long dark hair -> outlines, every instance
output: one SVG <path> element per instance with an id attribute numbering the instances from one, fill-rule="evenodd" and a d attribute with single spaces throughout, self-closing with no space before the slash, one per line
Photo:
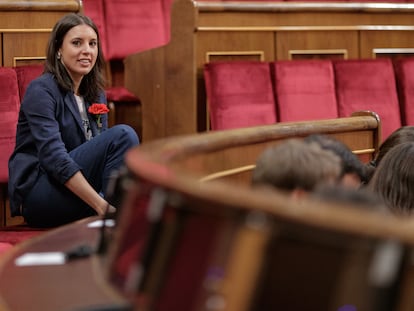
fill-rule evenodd
<path id="1" fill-rule="evenodd" d="M 390 149 L 384 156 L 378 167 L 376 169 L 368 185 L 368 188 L 374 191 L 386 204 L 391 210 L 399 214 L 405 214 L 412 213 L 414 206 L 414 193 L 413 189 L 414 185 L 414 142 L 405 142 L 397 145 Z"/>
<path id="2" fill-rule="evenodd" d="M 79 87 L 79 92 L 84 98 L 86 102 L 91 103 L 97 101 L 101 92 L 103 92 L 105 85 L 102 70 L 104 62 L 100 40 L 98 29 L 92 20 L 88 17 L 84 15 L 74 13 L 70 13 L 62 17 L 55 25 L 50 36 L 47 48 L 47 57 L 45 65 L 45 72 L 51 72 L 55 77 L 59 86 L 64 90 L 69 91 L 73 90 L 73 82 L 63 64 L 58 58 L 57 54 L 62 45 L 65 36 L 69 30 L 78 25 L 86 25 L 91 27 L 96 32 L 98 40 L 98 53 L 96 63 L 90 72 L 84 76 Z"/>
<path id="3" fill-rule="evenodd" d="M 381 144 L 377 153 L 372 161 L 366 165 L 367 173 L 367 180 L 369 181 L 374 173 L 376 167 L 381 163 L 384 156 L 388 153 L 390 149 L 399 144 L 407 142 L 414 142 L 414 126 L 402 126 L 396 130 Z"/>

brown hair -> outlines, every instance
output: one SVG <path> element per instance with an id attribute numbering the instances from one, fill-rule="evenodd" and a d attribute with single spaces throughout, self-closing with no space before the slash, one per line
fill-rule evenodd
<path id="1" fill-rule="evenodd" d="M 373 160 L 369 163 L 368 163 L 366 167 L 367 171 L 367 180 L 369 181 L 372 177 L 374 173 L 376 167 L 378 167 L 380 163 L 389 150 L 395 146 L 402 143 L 409 142 L 414 142 L 414 126 L 403 126 L 394 131 L 380 146 L 378 151 Z"/>
<path id="2" fill-rule="evenodd" d="M 410 213 L 414 208 L 414 193 L 413 189 L 414 185 L 414 142 L 405 142 L 397 145 L 390 149 L 384 156 L 375 171 L 368 185 L 368 188 L 375 192 L 385 203 L 391 210 L 401 214 Z"/>
<path id="3" fill-rule="evenodd" d="M 311 191 L 318 185 L 333 180 L 337 180 L 341 174 L 341 165 L 340 158 L 331 151 L 323 150 L 317 143 L 306 143 L 298 139 L 289 139 L 275 146 L 267 148 L 257 159 L 256 166 L 253 172 L 252 181 L 253 186 L 262 185 L 269 185 L 284 190 L 291 191 L 295 189 L 302 189 L 307 191 Z"/>
<path id="4" fill-rule="evenodd" d="M 313 142 L 317 143 L 324 149 L 331 151 L 340 157 L 342 165 L 342 175 L 349 174 L 353 173 L 353 174 L 357 175 L 361 182 L 365 182 L 367 177 L 366 176 L 366 172 L 365 165 L 352 151 L 346 144 L 331 136 L 319 134 L 313 134 L 308 136 L 303 140 L 306 142 Z"/>
<path id="5" fill-rule="evenodd" d="M 57 56 L 57 52 L 61 47 L 65 36 L 69 30 L 78 25 L 88 25 L 94 30 L 97 35 L 98 41 L 98 53 L 95 65 L 89 73 L 83 78 L 79 88 L 79 93 L 85 98 L 86 102 L 91 103 L 98 100 L 100 94 L 104 89 L 104 81 L 102 71 L 104 65 L 104 61 L 102 51 L 98 29 L 91 19 L 84 15 L 71 13 L 62 17 L 55 25 L 50 36 L 47 49 L 47 56 L 45 66 L 45 71 L 52 73 L 55 77 L 59 86 L 64 90 L 68 91 L 73 90 L 73 82 L 65 68 Z"/>

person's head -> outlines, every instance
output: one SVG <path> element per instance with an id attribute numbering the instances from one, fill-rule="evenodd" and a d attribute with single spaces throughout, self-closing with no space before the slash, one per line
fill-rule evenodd
<path id="1" fill-rule="evenodd" d="M 368 184 L 368 188 L 375 192 L 385 203 L 390 209 L 398 214 L 406 214 L 411 213 L 414 208 L 414 142 L 405 142 L 397 145 L 390 149 L 384 156 L 375 171 L 374 174 Z"/>
<path id="2" fill-rule="evenodd" d="M 252 184 L 254 187 L 259 186 L 271 186 L 281 190 L 291 192 L 295 191 L 310 192 L 318 185 L 325 183 L 336 183 L 341 174 L 341 165 L 340 158 L 331 151 L 323 150 L 317 143 L 307 143 L 298 139 L 289 139 L 274 146 L 269 147 L 258 157 L 255 168 L 252 175 Z"/>
<path id="3" fill-rule="evenodd" d="M 341 158 L 342 168 L 342 172 L 341 183 L 345 186 L 355 187 L 359 187 L 361 183 L 366 181 L 366 173 L 365 164 L 349 149 L 347 145 L 333 137 L 325 135 L 318 134 L 314 134 L 304 138 L 304 142 L 314 142 L 320 145 L 324 149 L 329 150 L 333 152 Z"/>
<path id="4" fill-rule="evenodd" d="M 381 198 L 377 194 L 372 191 L 370 191 L 366 188 L 358 188 L 347 187 L 340 184 L 338 185 L 323 185 L 315 189 L 311 194 L 311 198 L 324 202 L 332 203 L 345 204 L 352 206 L 381 211 L 384 212 L 389 212 L 389 209 L 385 205 Z"/>
<path id="5" fill-rule="evenodd" d="M 100 92 L 104 89 L 104 83 L 102 73 L 104 62 L 98 30 L 96 26 L 90 18 L 80 14 L 71 13 L 62 17 L 55 25 L 50 36 L 47 49 L 46 67 L 46 71 L 54 74 L 60 87 L 66 90 L 73 90 L 76 81 L 81 81 L 78 92 L 89 102 L 96 101 Z"/>
<path id="6" fill-rule="evenodd" d="M 367 166 L 367 176 L 368 180 L 371 178 L 376 168 L 390 149 L 399 144 L 407 142 L 414 142 L 414 126 L 404 126 L 399 128 L 389 135 L 386 140 L 384 140 L 374 158 Z"/>

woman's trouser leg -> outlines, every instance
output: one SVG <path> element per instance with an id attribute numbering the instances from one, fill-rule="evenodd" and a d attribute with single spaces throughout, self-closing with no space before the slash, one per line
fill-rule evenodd
<path id="1" fill-rule="evenodd" d="M 119 169 L 124 164 L 124 155 L 128 149 L 138 144 L 139 142 L 135 132 L 131 127 L 124 125 L 117 125 L 103 132 L 98 136 L 74 149 L 69 154 L 80 167 L 84 176 L 96 191 L 105 195 L 109 181 L 114 171 Z M 44 173 L 42 173 L 37 182 L 27 197 L 23 205 L 23 216 L 29 225 L 39 227 L 48 227 L 57 226 L 93 215 L 97 215 L 95 211 L 75 195 L 63 185 L 57 182 Z"/>

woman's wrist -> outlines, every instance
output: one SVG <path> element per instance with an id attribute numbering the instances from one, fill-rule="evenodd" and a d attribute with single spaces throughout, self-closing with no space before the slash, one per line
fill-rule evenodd
<path id="1" fill-rule="evenodd" d="M 108 207 L 108 202 L 101 197 L 97 203 L 93 208 L 94 208 L 98 215 L 104 215 Z"/>

